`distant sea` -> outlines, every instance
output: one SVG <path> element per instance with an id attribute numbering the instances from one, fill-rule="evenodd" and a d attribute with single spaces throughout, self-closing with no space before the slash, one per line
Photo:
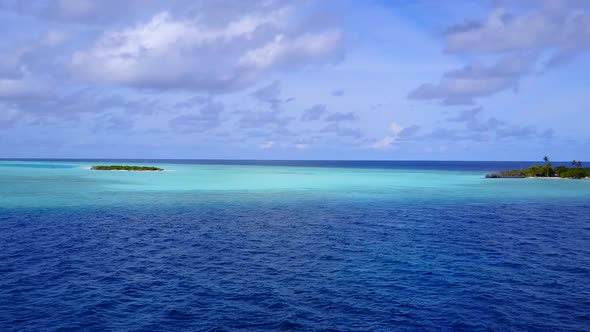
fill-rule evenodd
<path id="1" fill-rule="evenodd" d="M 0 331 L 232 331 L 236 330 L 283 331 L 590 331 L 590 180 L 484 179 L 487 172 L 526 167 L 538 162 L 320 161 L 117 160 L 0 160 Z M 166 168 L 165 172 L 113 172 L 88 170 L 92 164 L 145 164 Z"/>

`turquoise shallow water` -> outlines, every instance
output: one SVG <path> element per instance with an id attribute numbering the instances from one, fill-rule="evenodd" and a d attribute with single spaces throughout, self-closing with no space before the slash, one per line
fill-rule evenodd
<path id="1" fill-rule="evenodd" d="M 57 161 L 0 161 L 0 331 L 218 331 L 251 330 L 326 331 L 590 331 L 590 181 L 525 179 L 484 179 L 486 172 L 523 166 L 528 163 L 410 162 L 283 162 L 205 161 L 148 162 L 169 172 L 109 172 L 88 170 L 91 164 L 119 164 L 123 162 Z"/>
<path id="2" fill-rule="evenodd" d="M 0 161 L 0 185 L 1 207 L 22 207 L 109 206 L 155 204 L 159 206 L 211 202 L 222 197 L 232 195 L 237 199 L 260 199 L 265 196 L 270 200 L 354 200 L 401 201 L 405 200 L 422 201 L 459 201 L 484 202 L 529 201 L 539 199 L 558 201 L 590 200 L 590 181 L 534 179 L 484 179 L 485 170 L 447 170 L 317 167 L 177 164 L 155 163 L 149 164 L 165 168 L 166 172 L 128 172 L 92 171 L 88 169 L 93 163 L 85 162 L 40 162 Z"/>

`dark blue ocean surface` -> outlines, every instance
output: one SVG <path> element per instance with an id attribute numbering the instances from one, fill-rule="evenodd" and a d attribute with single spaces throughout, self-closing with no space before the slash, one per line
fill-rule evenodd
<path id="1" fill-rule="evenodd" d="M 100 190 L 68 207 L 58 200 L 50 204 L 0 205 L 0 331 L 231 331 L 235 330 L 354 331 L 590 331 L 590 203 L 584 182 L 560 182 L 562 193 L 576 187 L 578 198 L 559 199 L 540 196 L 489 199 L 495 195 L 476 196 L 460 194 L 474 184 L 468 175 L 465 186 L 440 195 L 444 187 L 420 188 L 418 194 L 398 190 L 370 192 L 372 196 L 360 195 L 356 186 L 351 194 L 339 196 L 327 192 L 286 190 L 277 192 L 237 190 L 140 190 L 128 184 L 102 184 Z M 487 182 L 480 188 L 495 193 L 501 186 L 540 185 L 551 190 L 551 184 L 515 180 L 511 182 Z M 122 204 L 93 204 L 92 195 L 115 195 Z M 58 169 L 43 188 L 69 169 Z M 97 184 L 87 181 L 74 184 L 88 190 Z M 169 176 L 184 176 L 181 169 Z M 41 181 L 37 172 L 30 181 Z M 3 185 L 16 185 L 3 178 Z M 14 194 L 24 195 L 20 187 Z M 140 174 L 148 179 L 156 175 Z"/>
<path id="2" fill-rule="evenodd" d="M 61 159 L 56 161 L 71 162 L 84 162 L 117 164 L 142 163 L 168 163 L 186 165 L 234 165 L 269 166 L 313 167 L 385 169 L 440 170 L 475 171 L 494 171 L 510 169 L 519 169 L 545 163 L 540 161 L 471 161 L 467 162 L 463 161 L 417 161 L 363 160 L 230 160 L 208 159 Z M 570 166 L 571 162 L 561 161 L 555 161 L 551 163 L 555 166 Z M 55 159 L 27 159 L 24 161 L 55 161 Z"/>

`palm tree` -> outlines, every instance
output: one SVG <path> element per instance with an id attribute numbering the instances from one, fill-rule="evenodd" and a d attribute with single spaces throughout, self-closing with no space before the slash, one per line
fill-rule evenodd
<path id="1" fill-rule="evenodd" d="M 579 164 L 578 163 L 576 160 L 573 160 L 571 163 L 572 166 L 575 167 Z"/>
<path id="2" fill-rule="evenodd" d="M 551 166 L 551 164 L 548 156 L 544 156 L 543 161 L 544 159 L 546 171 L 546 177 L 549 177 L 549 173 Z"/>
<path id="3" fill-rule="evenodd" d="M 581 161 L 577 161 L 576 166 L 579 168 L 583 167 L 582 166 L 582 162 Z"/>

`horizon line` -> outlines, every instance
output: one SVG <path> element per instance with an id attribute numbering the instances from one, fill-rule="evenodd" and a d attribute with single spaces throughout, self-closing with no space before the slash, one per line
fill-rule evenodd
<path id="1" fill-rule="evenodd" d="M 196 161 L 256 161 L 279 162 L 293 161 L 308 162 L 543 162 L 543 160 L 464 160 L 450 159 L 446 160 L 442 159 L 434 160 L 436 159 L 249 159 L 239 158 L 235 159 L 215 158 L 118 158 L 104 157 L 82 158 L 38 158 L 23 157 L 19 158 L 0 158 L 0 161 L 86 161 L 84 160 L 93 161 L 107 160 L 120 161 L 131 161 L 135 160 L 142 161 Z M 562 160 L 549 161 L 552 162 L 565 163 L 569 163 L 572 161 Z"/>

